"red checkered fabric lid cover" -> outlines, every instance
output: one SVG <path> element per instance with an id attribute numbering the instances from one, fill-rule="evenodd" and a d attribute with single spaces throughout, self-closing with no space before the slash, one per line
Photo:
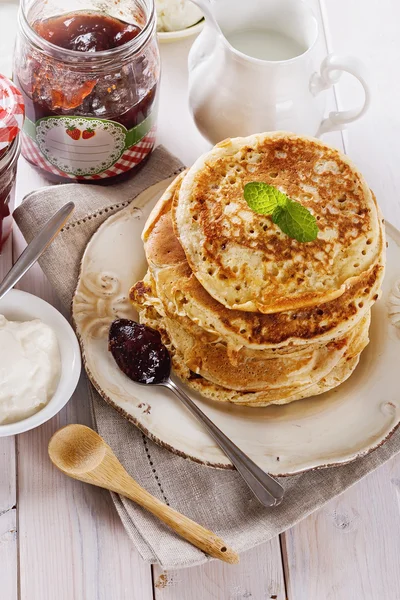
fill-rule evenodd
<path id="1" fill-rule="evenodd" d="M 20 91 L 4 76 L 0 74 L 0 152 L 5 149 L 13 142 L 17 135 L 22 129 L 24 118 L 24 102 Z"/>

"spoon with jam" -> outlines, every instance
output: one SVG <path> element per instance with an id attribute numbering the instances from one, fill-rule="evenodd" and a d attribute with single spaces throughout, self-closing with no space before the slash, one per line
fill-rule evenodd
<path id="1" fill-rule="evenodd" d="M 162 342 L 159 332 L 149 327 L 127 319 L 117 319 L 111 324 L 109 334 L 109 348 L 120 370 L 133 381 L 143 385 L 157 385 L 166 387 L 175 394 L 192 414 L 204 425 L 208 432 L 230 460 L 259 501 L 265 506 L 276 506 L 282 501 L 284 493 L 282 486 L 272 477 L 266 473 L 258 466 L 243 452 L 213 423 L 190 398 L 181 387 L 171 379 L 171 360 L 168 350 Z"/>

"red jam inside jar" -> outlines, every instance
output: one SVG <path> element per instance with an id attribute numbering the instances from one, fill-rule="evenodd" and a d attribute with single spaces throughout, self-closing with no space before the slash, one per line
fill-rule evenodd
<path id="1" fill-rule="evenodd" d="M 12 212 L 14 201 L 14 185 L 16 177 L 17 165 L 21 147 L 21 139 L 20 132 L 23 126 L 24 114 L 24 106 L 22 97 L 19 90 L 4 76 L 0 74 L 0 252 L 11 231 L 12 221 Z"/>
<path id="2" fill-rule="evenodd" d="M 44 39 L 59 47 L 80 52 L 98 52 L 118 47 L 136 37 L 141 31 L 138 26 L 129 24 L 109 16 L 97 13 L 83 13 L 79 12 L 50 18 L 43 21 L 38 21 L 33 24 L 33 29 Z"/>
<path id="3" fill-rule="evenodd" d="M 26 49 L 26 62 L 21 60 L 22 47 L 18 51 L 15 66 L 15 77 L 24 96 L 27 120 L 22 150 L 24 156 L 54 180 L 70 179 L 93 183 L 122 178 L 146 158 L 154 144 L 157 88 L 159 77 L 159 57 L 155 36 L 148 36 L 133 53 L 129 50 L 144 32 L 141 27 L 95 11 L 79 11 L 34 21 L 30 27 L 46 44 L 46 54 L 38 53 L 34 47 Z M 50 50 L 55 47 L 67 52 L 64 56 Z M 71 50 L 74 54 L 71 61 Z"/>

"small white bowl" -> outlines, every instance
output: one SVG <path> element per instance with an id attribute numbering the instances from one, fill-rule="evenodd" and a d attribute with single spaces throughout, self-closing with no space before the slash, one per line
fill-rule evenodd
<path id="1" fill-rule="evenodd" d="M 157 34 L 159 42 L 164 43 L 174 42 L 186 38 L 193 36 L 199 33 L 203 29 L 205 22 L 203 18 L 201 21 L 194 25 L 178 31 L 158 32 Z"/>
<path id="2" fill-rule="evenodd" d="M 77 385 L 81 370 L 81 358 L 79 345 L 73 329 L 61 313 L 48 303 L 32 294 L 18 290 L 11 290 L 0 301 L 0 314 L 4 315 L 8 320 L 17 321 L 26 321 L 36 319 L 40 319 L 54 330 L 58 340 L 61 360 L 61 374 L 57 389 L 47 405 L 31 416 L 15 423 L 0 425 L 0 437 L 12 436 L 32 429 L 42 424 L 50 419 L 62 409 L 71 397 Z"/>

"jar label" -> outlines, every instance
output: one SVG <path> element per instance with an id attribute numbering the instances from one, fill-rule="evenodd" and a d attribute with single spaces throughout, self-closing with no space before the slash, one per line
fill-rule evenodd
<path id="1" fill-rule="evenodd" d="M 91 179 L 110 177 L 126 172 L 142 161 L 151 150 L 154 144 L 155 134 L 155 110 L 141 123 L 129 130 L 118 122 L 88 117 L 70 116 L 59 116 L 45 117 L 35 122 L 25 119 L 22 152 L 26 159 L 41 168 L 63 177 Z"/>

